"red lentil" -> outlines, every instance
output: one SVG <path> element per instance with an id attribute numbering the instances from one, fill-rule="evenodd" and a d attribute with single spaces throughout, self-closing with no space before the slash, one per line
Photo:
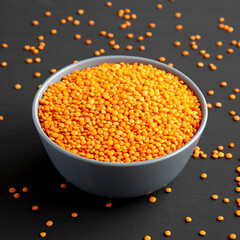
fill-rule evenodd
<path id="1" fill-rule="evenodd" d="M 57 30 L 55 29 L 53 29 L 49 32 L 53 35 L 56 35 L 57 34 Z"/>
<path id="2" fill-rule="evenodd" d="M 168 237 L 171 236 L 171 231 L 167 230 L 168 231 L 165 231 L 164 235 Z"/>
<path id="3" fill-rule="evenodd" d="M 156 201 L 156 197 L 152 196 L 151 197 L 150 196 L 148 200 L 150 201 L 148 202 L 155 203 Z"/>
<path id="4" fill-rule="evenodd" d="M 180 18 L 181 17 L 181 13 L 180 12 L 176 12 L 174 15 L 175 18 Z"/>
<path id="5" fill-rule="evenodd" d="M 5 49 L 8 48 L 8 44 L 6 43 L 4 43 L 0 46 Z"/>
<path id="6" fill-rule="evenodd" d="M 145 36 L 148 37 L 152 37 L 152 33 L 150 32 L 146 32 Z"/>
<path id="7" fill-rule="evenodd" d="M 12 187 L 10 188 L 9 189 L 10 194 L 11 193 L 15 193 L 16 192 L 16 188 Z"/>
<path id="8" fill-rule="evenodd" d="M 50 17 L 52 15 L 50 11 L 46 11 L 44 15 L 48 17 Z"/>
<path id="9" fill-rule="evenodd" d="M 162 4 L 158 4 L 157 3 L 156 8 L 160 10 L 161 9 L 163 8 Z"/>
<path id="10" fill-rule="evenodd" d="M 78 15 L 83 15 L 84 14 L 84 10 L 82 9 L 80 9 L 77 11 Z"/>
<path id="11" fill-rule="evenodd" d="M 237 238 L 236 234 L 232 233 L 229 235 L 229 239 L 233 240 Z"/>
<path id="12" fill-rule="evenodd" d="M 224 198 L 223 202 L 224 200 L 224 203 L 229 203 L 230 200 L 228 198 Z"/>
<path id="13" fill-rule="evenodd" d="M 220 41 L 219 41 L 215 44 L 219 47 L 222 46 L 223 43 Z"/>
<path id="14" fill-rule="evenodd" d="M 204 63 L 200 62 L 198 62 L 197 65 L 197 67 L 201 68 L 204 67 Z"/>
<path id="15" fill-rule="evenodd" d="M 212 195 L 211 197 L 213 200 L 217 200 L 218 199 L 218 195 Z"/>
<path id="16" fill-rule="evenodd" d="M 161 62 L 165 62 L 166 60 L 166 58 L 164 57 L 159 57 L 158 61 L 159 60 Z"/>
<path id="17" fill-rule="evenodd" d="M 185 221 L 189 223 L 192 222 L 192 218 L 190 217 L 186 217 Z"/>
<path id="18" fill-rule="evenodd" d="M 52 220 L 48 220 L 46 223 L 46 226 L 50 227 L 53 226 L 53 221 Z"/>
<path id="19" fill-rule="evenodd" d="M 150 65 L 136 64 L 121 64 L 105 64 L 86 70 L 77 71 L 67 76 L 63 77 L 62 81 L 50 86 L 39 101 L 39 116 L 42 128 L 51 140 L 66 150 L 84 157 L 101 161 L 112 162 L 129 162 L 149 160 L 161 156 L 165 155 L 181 147 L 193 137 L 200 125 L 201 118 L 200 105 L 197 98 L 188 87 L 176 77 L 171 74 L 154 68 Z M 194 117 L 186 114 L 182 114 L 178 116 L 186 122 L 184 129 L 189 129 L 189 132 L 186 134 L 174 128 L 173 121 L 168 128 L 163 124 L 158 126 L 156 121 L 167 122 L 172 120 L 171 115 L 174 111 L 170 115 L 164 114 L 158 117 L 157 112 L 163 113 L 169 105 L 165 98 L 175 102 L 180 96 L 187 101 L 191 100 L 191 105 L 194 110 Z M 140 70 L 144 72 L 147 71 L 154 75 L 163 77 L 164 81 L 156 82 L 149 80 L 145 80 L 140 84 L 134 81 L 143 81 L 139 78 L 128 79 L 125 84 L 129 91 L 137 96 L 138 101 L 128 95 L 128 92 L 123 91 L 123 85 L 119 82 L 115 82 L 116 76 L 111 80 L 101 75 L 101 78 L 97 77 L 96 72 L 101 73 L 108 71 L 113 77 L 117 72 L 133 74 Z M 150 96 L 157 100 L 160 93 L 158 89 L 163 90 L 166 85 L 172 86 L 174 83 L 178 91 L 165 91 L 163 95 L 165 101 L 159 101 L 165 106 L 160 108 L 152 101 L 153 107 L 147 107 L 145 98 L 150 104 Z M 178 136 L 171 136 L 173 144 L 169 141 L 168 145 L 159 149 L 157 147 L 160 143 L 164 144 L 168 142 L 168 132 L 178 132 Z M 91 82 L 96 88 L 96 94 L 99 96 L 90 95 L 87 85 L 83 88 L 83 84 L 89 84 Z M 60 115 L 61 109 L 66 102 L 69 94 L 74 97 L 73 102 L 64 106 L 65 111 Z M 84 109 L 95 109 L 96 114 L 75 108 L 75 102 L 78 106 L 84 104 Z M 136 111 L 125 108 L 126 103 L 130 105 L 136 101 L 137 106 Z M 141 105 L 149 113 L 149 117 L 143 120 L 142 117 Z M 111 145 L 100 136 L 108 134 L 108 140 L 112 140 L 115 144 Z M 89 132 L 84 132 L 82 125 L 89 124 Z M 180 103 L 175 103 L 177 108 L 181 112 L 184 107 Z M 75 78 L 82 79 L 87 70 L 89 78 L 80 81 Z M 149 142 L 152 138 L 154 136 L 154 142 L 153 146 L 149 147 Z M 61 119 L 63 126 L 53 125 L 61 121 L 56 119 Z M 154 129 L 157 133 L 149 134 L 149 129 Z M 92 81 L 100 82 L 98 84 L 108 83 L 99 86 Z M 105 119 L 112 122 L 103 125 Z M 135 88 L 128 86 L 129 83 L 135 84 Z M 101 103 L 100 107 L 94 104 L 96 101 Z M 103 106 L 105 101 L 108 101 L 108 107 Z M 148 128 L 141 128 L 145 125 L 144 121 L 146 121 Z M 52 100 L 56 96 L 58 96 L 58 100 Z M 80 91 L 81 95 L 74 95 Z M 133 123 L 134 118 L 134 126 L 128 125 Z M 164 135 L 167 140 L 162 140 Z M 70 108 L 75 111 L 69 112 Z M 66 115 L 71 118 L 66 119 Z M 53 124 L 49 128 L 49 123 Z M 52 109 L 58 109 L 56 112 Z M 87 103 L 84 101 L 88 98 Z M 78 124 L 74 121 L 78 120 Z M 49 101 L 52 101 L 51 106 Z"/>
<path id="20" fill-rule="evenodd" d="M 33 207 L 32 205 L 32 210 L 35 211 L 39 209 L 40 208 L 36 205 L 34 205 Z"/>
<path id="21" fill-rule="evenodd" d="M 223 56 L 222 55 L 218 55 L 217 54 L 216 59 L 219 60 L 223 59 Z"/>
<path id="22" fill-rule="evenodd" d="M 32 23 L 33 26 L 38 26 L 39 25 L 39 21 L 35 20 L 33 20 Z"/>
<path id="23" fill-rule="evenodd" d="M 22 190 L 24 192 L 28 192 L 28 188 L 27 187 L 23 187 Z"/>
<path id="24" fill-rule="evenodd" d="M 181 42 L 179 41 L 175 41 L 174 44 L 174 46 L 180 46 L 181 44 Z"/>
<path id="25" fill-rule="evenodd" d="M 182 30 L 183 28 L 183 26 L 181 25 L 176 25 L 176 30 Z"/>
<path id="26" fill-rule="evenodd" d="M 89 45 L 93 43 L 92 42 L 90 39 L 87 39 L 85 42 L 85 44 Z"/>
<path id="27" fill-rule="evenodd" d="M 147 234 L 144 238 L 144 240 L 151 240 L 151 237 L 148 235 Z"/>
<path id="28" fill-rule="evenodd" d="M 46 237 L 47 233 L 46 235 L 46 232 L 41 232 L 40 235 L 42 238 Z"/>
<path id="29" fill-rule="evenodd" d="M 202 230 L 200 230 L 199 233 L 199 235 L 204 236 L 206 235 L 206 231 Z"/>
<path id="30" fill-rule="evenodd" d="M 182 52 L 182 56 L 188 56 L 189 54 L 189 52 L 185 50 L 185 51 Z"/>
<path id="31" fill-rule="evenodd" d="M 72 215 L 71 216 L 74 218 L 78 217 L 78 213 L 74 212 L 70 214 Z"/>
<path id="32" fill-rule="evenodd" d="M 227 82 L 221 82 L 220 85 L 224 87 L 227 86 Z"/>
<path id="33" fill-rule="evenodd" d="M 106 203 L 105 206 L 108 208 L 112 207 L 112 203 L 108 202 L 110 203 Z"/>
<path id="34" fill-rule="evenodd" d="M 219 221 L 223 221 L 224 219 L 224 217 L 222 216 L 218 216 L 217 219 Z"/>
<path id="35" fill-rule="evenodd" d="M 142 46 L 139 46 L 139 50 L 144 51 L 145 50 L 145 46 L 144 45 L 140 45 Z"/>
<path id="36" fill-rule="evenodd" d="M 166 188 L 165 191 L 167 193 L 171 193 L 172 191 L 172 189 L 170 188 Z"/>
<path id="37" fill-rule="evenodd" d="M 219 108 L 223 105 L 219 102 L 216 102 L 215 106 Z"/>
<path id="38" fill-rule="evenodd" d="M 207 178 L 207 174 L 206 173 L 202 173 L 201 176 L 202 180 L 203 179 Z"/>
<path id="39" fill-rule="evenodd" d="M 22 86 L 19 84 L 17 84 L 13 87 L 16 87 L 14 88 L 18 90 L 21 89 Z"/>

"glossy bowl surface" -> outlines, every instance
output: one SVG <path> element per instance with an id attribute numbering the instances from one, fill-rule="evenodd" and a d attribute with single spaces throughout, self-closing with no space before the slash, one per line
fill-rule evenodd
<path id="1" fill-rule="evenodd" d="M 36 94 L 32 106 L 32 113 L 33 121 L 43 144 L 51 160 L 58 171 L 74 185 L 83 190 L 90 193 L 101 196 L 123 198 L 140 196 L 157 190 L 165 186 L 175 178 L 182 170 L 188 161 L 203 132 L 207 122 L 208 113 L 206 101 L 201 91 L 192 80 L 176 69 L 167 65 L 150 59 L 132 56 L 117 56 L 108 56 L 91 58 L 83 60 L 65 67 L 57 72 L 46 80 Z M 202 117 L 200 128 L 193 138 L 186 144 L 177 150 L 169 154 L 159 158 L 135 163 L 110 163 L 93 160 L 82 157 L 69 152 L 60 147 L 51 140 L 48 137 L 41 128 L 38 116 L 38 110 L 39 100 L 47 89 L 49 85 L 61 81 L 62 77 L 76 70 L 80 70 L 85 68 L 99 65 L 103 63 L 120 63 L 118 62 L 132 63 L 136 62 L 144 64 L 150 64 L 159 69 L 164 70 L 178 76 L 180 80 L 184 81 L 197 97 L 201 105 Z"/>

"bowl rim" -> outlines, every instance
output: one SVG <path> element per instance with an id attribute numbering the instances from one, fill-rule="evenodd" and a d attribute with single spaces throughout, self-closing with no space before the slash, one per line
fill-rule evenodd
<path id="1" fill-rule="evenodd" d="M 198 87 L 190 78 L 180 71 L 163 63 L 147 58 L 135 56 L 123 55 L 109 55 L 105 56 L 88 58 L 66 66 L 59 70 L 54 74 L 47 78 L 42 85 L 38 90 L 35 95 L 32 106 L 32 116 L 34 124 L 40 136 L 52 147 L 59 151 L 63 154 L 73 158 L 80 161 L 91 164 L 96 165 L 108 167 L 134 167 L 146 165 L 151 164 L 168 159 L 182 152 L 187 148 L 200 137 L 206 125 L 208 116 L 208 110 L 206 101 L 204 95 Z M 137 162 L 123 163 L 107 162 L 90 159 L 74 154 L 62 148 L 50 139 L 45 133 L 42 129 L 40 123 L 38 116 L 38 110 L 39 100 L 42 96 L 44 87 L 50 85 L 52 80 L 63 73 L 71 68 L 82 64 L 91 62 L 97 60 L 102 60 L 100 64 L 102 64 L 106 61 L 113 60 L 119 60 L 119 62 L 123 62 L 127 60 L 126 59 L 141 63 L 141 61 L 146 62 L 147 60 L 148 64 L 153 65 L 161 70 L 163 70 L 177 76 L 192 90 L 199 100 L 202 113 L 202 118 L 200 126 L 197 132 L 191 140 L 178 149 L 168 154 L 154 159 Z M 96 64 L 97 67 L 99 64 Z M 61 79 L 58 80 L 61 81 Z"/>

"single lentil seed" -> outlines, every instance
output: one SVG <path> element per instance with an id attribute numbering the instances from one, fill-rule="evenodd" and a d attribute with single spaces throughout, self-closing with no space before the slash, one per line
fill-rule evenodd
<path id="1" fill-rule="evenodd" d="M 210 197 L 214 200 L 217 200 L 219 198 L 218 195 L 213 195 Z"/>
<path id="2" fill-rule="evenodd" d="M 165 191 L 167 193 L 171 193 L 172 191 L 172 189 L 170 188 L 166 188 Z"/>
<path id="3" fill-rule="evenodd" d="M 224 198 L 223 202 L 224 200 L 224 203 L 229 203 L 230 200 L 228 198 Z"/>
<path id="4" fill-rule="evenodd" d="M 108 202 L 110 203 L 106 203 L 105 205 L 108 209 L 109 208 L 112 206 L 112 203 Z"/>
<path id="5" fill-rule="evenodd" d="M 219 108 L 223 105 L 219 102 L 216 102 L 215 106 Z"/>
<path id="6" fill-rule="evenodd" d="M 17 84 L 13 87 L 16 87 L 14 88 L 18 90 L 21 89 L 22 86 L 19 84 Z"/>
<path id="7" fill-rule="evenodd" d="M 16 192 L 16 188 L 12 187 L 10 188 L 9 189 L 10 194 L 11 193 L 15 193 Z"/>
<path id="8" fill-rule="evenodd" d="M 156 202 L 156 197 L 152 196 L 150 197 L 149 198 L 149 202 L 154 203 Z"/>
<path id="9" fill-rule="evenodd" d="M 42 238 L 46 237 L 46 232 L 41 232 L 40 235 Z"/>
<path id="10" fill-rule="evenodd" d="M 35 211 L 39 209 L 40 208 L 36 205 L 33 205 L 32 208 L 33 211 Z"/>
<path id="11" fill-rule="evenodd" d="M 217 219 L 219 221 L 223 221 L 224 219 L 224 217 L 222 216 L 218 216 Z"/>
<path id="12" fill-rule="evenodd" d="M 180 46 L 181 44 L 181 42 L 179 41 L 175 41 L 174 44 L 174 46 Z"/>
<path id="13" fill-rule="evenodd" d="M 46 226 L 50 227 L 53 226 L 53 221 L 52 220 L 48 220 L 46 223 Z"/>
<path id="14" fill-rule="evenodd" d="M 192 218 L 190 217 L 186 217 L 185 221 L 189 223 L 192 222 Z"/>
<path id="15" fill-rule="evenodd" d="M 17 199 L 20 197 L 20 193 L 14 193 L 13 196 L 16 200 Z"/>
<path id="16" fill-rule="evenodd" d="M 207 174 L 206 173 L 202 173 L 201 176 L 202 180 L 203 179 L 207 178 Z"/>
<path id="17" fill-rule="evenodd" d="M 204 236 L 206 235 L 206 231 L 202 230 L 200 230 L 199 233 L 199 235 Z"/>
<path id="18" fill-rule="evenodd" d="M 142 46 L 139 46 L 139 50 L 144 51 L 145 50 L 145 46 L 144 45 L 140 45 Z"/>
<path id="19" fill-rule="evenodd" d="M 22 190 L 24 192 L 28 192 L 28 188 L 27 187 L 23 187 Z"/>
<path id="20" fill-rule="evenodd" d="M 76 218 L 78 215 L 78 213 L 74 212 L 70 214 L 72 215 L 71 216 L 74 218 Z"/>
<path id="21" fill-rule="evenodd" d="M 233 240 L 237 238 L 236 234 L 232 233 L 229 235 L 229 239 Z"/>
<path id="22" fill-rule="evenodd" d="M 167 230 L 168 231 L 165 231 L 164 235 L 168 237 L 171 236 L 171 231 Z"/>
<path id="23" fill-rule="evenodd" d="M 182 30 L 183 28 L 183 26 L 181 25 L 176 25 L 176 30 Z"/>

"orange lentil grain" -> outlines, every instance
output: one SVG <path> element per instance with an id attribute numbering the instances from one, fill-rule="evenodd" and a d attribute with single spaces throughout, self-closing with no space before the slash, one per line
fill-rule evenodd
<path id="1" fill-rule="evenodd" d="M 109 40 L 109 45 L 113 46 L 116 42 L 114 41 L 116 40 L 111 40 L 110 42 Z"/>
<path id="2" fill-rule="evenodd" d="M 34 53 L 32 54 L 38 54 L 39 52 L 39 50 L 38 49 L 34 49 L 32 52 Z"/>
<path id="3" fill-rule="evenodd" d="M 126 50 L 132 50 L 133 46 L 132 48 L 132 45 L 127 45 L 126 48 Z"/>
<path id="4" fill-rule="evenodd" d="M 15 193 L 16 192 L 16 188 L 12 187 L 10 188 L 9 189 L 10 194 L 11 193 Z"/>
<path id="5" fill-rule="evenodd" d="M 144 45 L 140 45 L 139 48 L 140 51 L 144 51 L 145 50 L 145 46 Z"/>
<path id="6" fill-rule="evenodd" d="M 224 87 L 227 86 L 227 82 L 221 82 L 220 85 Z"/>
<path id="7" fill-rule="evenodd" d="M 178 25 L 176 25 L 176 30 L 182 30 L 183 28 L 184 27 L 180 24 Z"/>
<path id="8" fill-rule="evenodd" d="M 219 198 L 218 195 L 213 195 L 210 197 L 214 200 L 217 200 Z"/>
<path id="9" fill-rule="evenodd" d="M 201 68 L 204 67 L 204 63 L 200 62 L 198 62 L 197 65 L 197 67 Z"/>
<path id="10" fill-rule="evenodd" d="M 150 32 L 146 32 L 145 36 L 148 37 L 152 37 L 152 33 Z"/>
<path id="11" fill-rule="evenodd" d="M 240 176 L 239 176 L 235 178 L 235 181 L 240 182 Z"/>
<path id="12" fill-rule="evenodd" d="M 200 54 L 204 55 L 206 52 L 205 50 L 200 50 Z"/>
<path id="13" fill-rule="evenodd" d="M 206 235 L 206 231 L 202 230 L 200 230 L 199 233 L 199 235 L 204 236 Z"/>
<path id="14" fill-rule="evenodd" d="M 120 27 L 122 29 L 124 29 L 128 26 L 125 24 L 121 24 Z"/>
<path id="15" fill-rule="evenodd" d="M 105 52 L 105 50 L 103 49 L 101 49 L 99 50 L 101 54 L 104 54 Z"/>
<path id="16" fill-rule="evenodd" d="M 229 203 L 230 202 L 229 198 L 224 198 L 223 201 L 225 203 Z"/>
<path id="17" fill-rule="evenodd" d="M 80 9 L 77 11 L 78 15 L 83 15 L 84 14 L 84 10 L 82 9 Z"/>
<path id="18" fill-rule="evenodd" d="M 229 239 L 234 240 L 237 238 L 236 234 L 232 233 L 229 235 Z"/>
<path id="19" fill-rule="evenodd" d="M 89 45 L 92 44 L 92 40 L 88 39 L 85 41 L 85 44 Z"/>
<path id="20" fill-rule="evenodd" d="M 61 19 L 60 22 L 61 24 L 65 24 L 67 22 L 66 19 Z"/>
<path id="21" fill-rule="evenodd" d="M 218 155 L 219 159 L 220 158 L 224 157 L 225 154 L 223 152 L 219 152 Z"/>
<path id="22" fill-rule="evenodd" d="M 28 187 L 23 187 L 22 190 L 24 192 L 28 192 Z"/>
<path id="23" fill-rule="evenodd" d="M 151 28 L 155 28 L 156 26 L 156 24 L 154 23 L 149 23 L 149 27 Z"/>
<path id="24" fill-rule="evenodd" d="M 4 117 L 0 115 L 0 121 L 3 121 L 4 119 Z"/>
<path id="25" fill-rule="evenodd" d="M 100 50 L 99 52 L 98 50 L 94 52 L 95 57 L 96 56 L 100 56 Z"/>
<path id="26" fill-rule="evenodd" d="M 240 192 L 240 187 L 236 187 L 235 190 L 236 192 Z M 239 209 L 239 211 L 240 211 L 240 210 Z"/>
<path id="27" fill-rule="evenodd" d="M 215 106 L 219 108 L 222 106 L 222 103 L 218 102 L 217 103 L 216 101 Z"/>
<path id="28" fill-rule="evenodd" d="M 18 90 L 21 89 L 22 86 L 19 84 L 17 84 L 13 87 L 16 87 L 14 88 Z"/>
<path id="29" fill-rule="evenodd" d="M 29 45 L 25 45 L 24 48 L 26 50 L 30 50 L 30 46 Z"/>
<path id="30" fill-rule="evenodd" d="M 7 65 L 7 62 L 1 62 L 1 66 L 4 67 L 8 66 Z"/>
<path id="31" fill-rule="evenodd" d="M 201 176 L 202 180 L 203 179 L 207 178 L 207 174 L 206 173 L 202 173 Z"/>
<path id="32" fill-rule="evenodd" d="M 236 216 L 240 216 L 240 210 L 236 210 L 235 212 Z"/>
<path id="33" fill-rule="evenodd" d="M 78 215 L 78 213 L 74 212 L 70 214 L 72 215 L 71 216 L 74 218 L 76 218 Z"/>
<path id="34" fill-rule="evenodd" d="M 53 67 L 50 71 L 51 74 L 52 72 L 52 74 L 57 72 L 58 71 L 54 68 Z"/>
<path id="35" fill-rule="evenodd" d="M 222 46 L 223 43 L 221 41 L 217 41 L 219 42 L 216 42 L 216 44 L 218 47 Z"/>
<path id="36" fill-rule="evenodd" d="M 107 32 L 105 31 L 100 31 L 100 35 L 102 36 L 106 36 L 107 34 Z"/>
<path id="37" fill-rule="evenodd" d="M 168 237 L 171 236 L 171 231 L 168 230 L 164 232 L 164 235 Z"/>
<path id="38" fill-rule="evenodd" d="M 232 154 L 230 153 L 228 153 L 224 156 L 228 159 L 232 158 Z"/>
<path id="39" fill-rule="evenodd" d="M 189 223 L 192 222 L 192 218 L 191 217 L 187 217 L 186 216 L 185 221 Z"/>
<path id="40" fill-rule="evenodd" d="M 240 91 L 239 88 L 235 88 L 234 91 L 236 93 L 238 93 Z"/>
<path id="41" fill-rule="evenodd" d="M 162 4 L 157 4 L 156 7 L 158 9 L 162 9 L 163 8 Z"/>
<path id="42" fill-rule="evenodd" d="M 106 5 L 107 7 L 111 7 L 112 6 L 112 2 L 107 2 Z"/>
<path id="43" fill-rule="evenodd" d="M 148 200 L 150 201 L 148 202 L 155 203 L 157 199 L 155 198 L 157 197 L 151 196 L 151 198 L 150 196 Z"/>
<path id="44" fill-rule="evenodd" d="M 125 21 L 125 23 L 126 27 L 130 27 L 131 26 L 131 22 L 127 21 Z"/>
<path id="45" fill-rule="evenodd" d="M 52 220 L 48 220 L 46 223 L 46 226 L 50 227 L 53 226 L 53 221 Z"/>
<path id="46" fill-rule="evenodd" d="M 230 111 L 230 115 L 235 115 L 237 113 L 234 111 Z"/>
<path id="47" fill-rule="evenodd" d="M 46 235 L 46 232 L 41 232 L 40 235 L 42 238 L 46 237 L 47 233 Z"/>
<path id="48" fill-rule="evenodd" d="M 128 14 L 125 14 L 123 17 L 124 19 L 128 20 L 132 17 Z"/>
<path id="49" fill-rule="evenodd" d="M 181 17 L 181 13 L 180 12 L 176 12 L 174 15 L 175 18 L 180 18 Z"/>
<path id="50" fill-rule="evenodd" d="M 126 37 L 130 39 L 134 37 L 135 36 L 131 33 L 128 33 Z"/>
<path id="51" fill-rule="evenodd" d="M 93 20 L 89 20 L 88 24 L 91 26 L 95 25 L 95 21 Z"/>
<path id="52" fill-rule="evenodd" d="M 38 78 L 39 77 L 41 77 L 41 73 L 39 72 L 37 72 L 33 75 Z"/>
<path id="53" fill-rule="evenodd" d="M 13 196 L 16 200 L 17 199 L 20 197 L 20 193 L 14 193 Z"/>
<path id="54" fill-rule="evenodd" d="M 40 41 L 43 41 L 44 40 L 44 36 L 41 35 L 36 38 Z"/>
<path id="55" fill-rule="evenodd" d="M 220 145 L 221 146 L 219 146 L 216 148 L 221 151 L 225 148 L 224 147 Z"/>
<path id="56" fill-rule="evenodd" d="M 74 20 L 73 23 L 73 25 L 77 26 L 80 25 L 80 21 L 78 20 Z"/>
<path id="57" fill-rule="evenodd" d="M 144 37 L 142 36 L 140 36 L 136 39 L 139 41 L 143 41 L 144 39 Z"/>
<path id="58" fill-rule="evenodd" d="M 199 35 L 195 35 L 196 40 L 200 40 L 201 38 L 201 36 Z"/>
<path id="59" fill-rule="evenodd" d="M 237 45 L 237 41 L 235 40 L 233 40 L 229 43 L 232 45 Z"/>
<path id="60" fill-rule="evenodd" d="M 67 185 L 64 183 L 59 186 L 63 189 L 67 188 Z"/>
<path id="61" fill-rule="evenodd" d="M 221 17 L 217 20 L 222 23 L 223 22 L 226 20 L 222 17 Z"/>
<path id="62" fill-rule="evenodd" d="M 168 63 L 169 66 L 172 67 L 174 66 L 173 63 Z"/>
<path id="63" fill-rule="evenodd" d="M 161 62 L 165 62 L 166 60 L 166 58 L 164 57 L 159 57 L 158 61 L 159 60 Z"/>
<path id="64" fill-rule="evenodd" d="M 172 191 L 172 189 L 170 188 L 166 188 L 165 191 L 167 193 L 171 193 Z"/>
<path id="65" fill-rule="evenodd" d="M 33 60 L 32 58 L 28 58 L 24 61 L 26 61 L 26 63 L 30 64 L 31 62 L 32 64 Z"/>
<path id="66" fill-rule="evenodd" d="M 222 55 L 218 55 L 217 54 L 216 59 L 220 60 L 224 58 L 223 57 Z"/>
<path id="67" fill-rule="evenodd" d="M 180 46 L 181 44 L 181 42 L 179 41 L 175 41 L 174 44 L 174 46 Z"/>
<path id="68" fill-rule="evenodd" d="M 114 44 L 113 47 L 113 49 L 118 50 L 120 47 L 120 45 L 118 44 Z"/>
<path id="69" fill-rule="evenodd" d="M 208 95 L 213 95 L 214 93 L 214 91 L 213 90 L 209 90 L 208 93 Z"/>
<path id="70" fill-rule="evenodd" d="M 38 63 L 41 62 L 41 58 L 35 58 L 34 61 Z"/>
<path id="71" fill-rule="evenodd" d="M 227 48 L 227 53 L 233 53 L 235 51 L 231 48 L 229 48 L 228 50 Z"/>
<path id="72" fill-rule="evenodd" d="M 73 21 L 73 17 L 71 16 L 69 16 L 65 19 L 69 22 Z"/>
<path id="73" fill-rule="evenodd" d="M 144 240 L 151 240 L 151 237 L 148 235 L 147 234 L 144 238 Z"/>
<path id="74" fill-rule="evenodd" d="M 35 211 L 39 209 L 40 208 L 36 205 L 33 205 L 32 208 L 33 211 Z"/>
<path id="75" fill-rule="evenodd" d="M 78 40 L 81 39 L 81 35 L 79 34 L 75 34 L 74 38 Z"/>
<path id="76" fill-rule="evenodd" d="M 49 11 L 46 11 L 44 14 L 45 16 L 49 17 L 53 14 Z"/>
<path id="77" fill-rule="evenodd" d="M 182 56 L 188 56 L 189 54 L 189 52 L 185 50 L 185 51 L 182 52 Z"/>
<path id="78" fill-rule="evenodd" d="M 6 43 L 4 43 L 0 46 L 5 49 L 8 48 L 8 44 Z"/>
<path id="79" fill-rule="evenodd" d="M 135 19 L 133 20 L 137 19 L 137 15 L 135 14 L 131 14 L 131 19 Z"/>
<path id="80" fill-rule="evenodd" d="M 108 33 L 107 36 L 109 38 L 113 38 L 114 36 L 114 34 L 112 33 Z"/>
<path id="81" fill-rule="evenodd" d="M 33 20 L 32 23 L 33 26 L 38 26 L 39 25 L 39 21 L 35 20 Z"/>
<path id="82" fill-rule="evenodd" d="M 53 35 L 56 35 L 57 34 L 57 30 L 55 29 L 53 29 L 49 32 Z"/>
<path id="83" fill-rule="evenodd" d="M 234 121 L 239 121 L 240 119 L 240 117 L 237 115 L 236 114 L 233 118 Z"/>
<path id="84" fill-rule="evenodd" d="M 236 95 L 232 94 L 230 94 L 229 97 L 229 99 L 234 100 L 236 99 Z"/>
<path id="85" fill-rule="evenodd" d="M 218 216 L 217 219 L 219 221 L 223 221 L 224 219 L 224 217 L 222 216 Z"/>
<path id="86" fill-rule="evenodd" d="M 108 208 L 112 207 L 112 203 L 108 202 L 110 203 L 106 203 L 105 206 Z"/>
<path id="87" fill-rule="evenodd" d="M 202 56 L 205 58 L 209 58 L 210 56 L 210 54 L 208 53 L 206 53 Z"/>

